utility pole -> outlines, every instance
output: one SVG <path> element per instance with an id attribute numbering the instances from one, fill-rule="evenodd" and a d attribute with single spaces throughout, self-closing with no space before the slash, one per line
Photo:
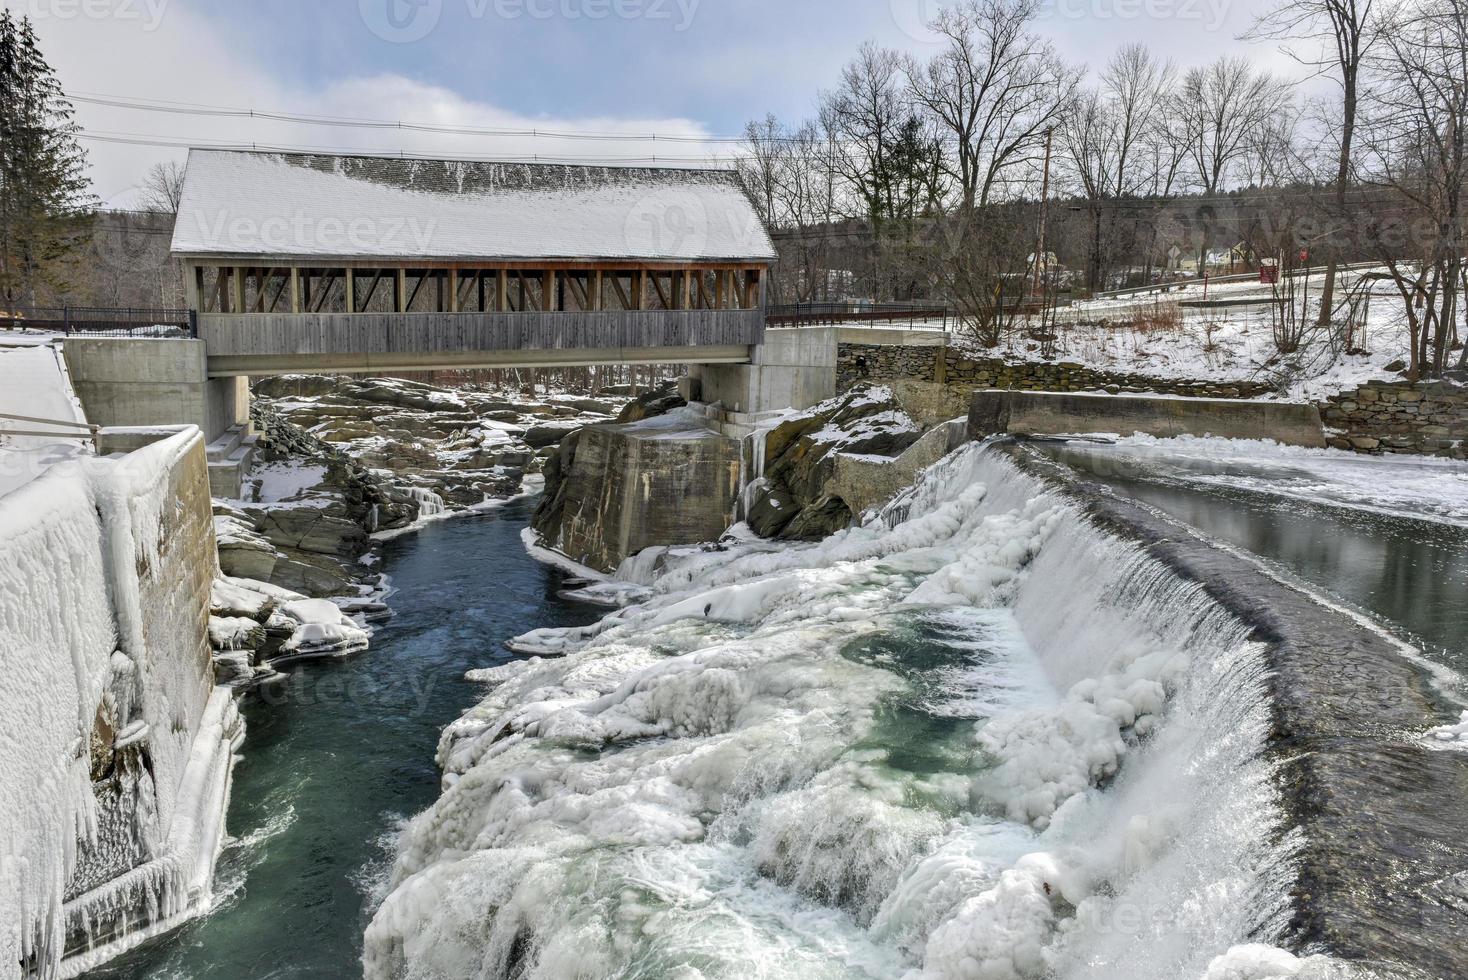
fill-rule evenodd
<path id="1" fill-rule="evenodd" d="M 1046 211 L 1052 147 L 1053 127 L 1047 127 L 1045 131 L 1045 150 L 1042 181 L 1042 190 L 1039 211 L 1037 246 L 1035 257 L 1035 278 L 1034 291 L 1037 297 L 1041 295 L 1041 285 L 1042 269 L 1045 264 Z"/>

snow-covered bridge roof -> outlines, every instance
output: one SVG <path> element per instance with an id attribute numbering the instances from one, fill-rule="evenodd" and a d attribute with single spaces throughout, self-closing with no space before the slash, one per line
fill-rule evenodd
<path id="1" fill-rule="evenodd" d="M 603 167 L 252 152 L 193 149 L 190 154 L 172 246 L 177 255 L 202 258 L 463 260 L 710 261 L 770 261 L 775 250 L 752 204 L 731 171 Z"/>

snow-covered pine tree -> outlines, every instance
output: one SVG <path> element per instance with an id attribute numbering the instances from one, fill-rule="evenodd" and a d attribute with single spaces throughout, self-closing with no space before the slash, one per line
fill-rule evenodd
<path id="1" fill-rule="evenodd" d="M 30 19 L 14 17 L 9 10 L 0 10 L 0 300 L 8 307 L 34 304 L 39 285 L 56 286 L 61 260 L 84 241 L 94 206 L 86 173 L 86 155 L 77 142 L 78 127 L 56 76 L 41 54 Z"/>

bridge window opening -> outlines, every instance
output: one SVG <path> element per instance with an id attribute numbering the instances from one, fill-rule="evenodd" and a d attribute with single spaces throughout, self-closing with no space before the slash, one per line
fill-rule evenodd
<path id="1" fill-rule="evenodd" d="M 291 311 L 290 273 L 289 268 L 248 268 L 242 270 L 243 313 L 287 313 Z"/>
<path id="2" fill-rule="evenodd" d="M 563 271 L 557 276 L 558 286 L 558 309 L 570 312 L 586 312 L 596 309 L 596 304 L 593 296 L 594 274 L 588 271 Z"/>
<path id="3" fill-rule="evenodd" d="M 225 313 L 236 312 L 232 307 L 233 290 L 231 281 L 235 270 L 225 267 L 202 266 L 197 269 L 197 284 L 201 313 Z"/>
<path id="4" fill-rule="evenodd" d="M 640 290 L 644 285 L 637 270 L 615 270 L 604 274 L 605 298 L 603 309 L 614 311 L 622 311 L 637 310 L 643 308 L 640 302 Z"/>
<path id="5" fill-rule="evenodd" d="M 537 312 L 544 309 L 546 276 L 542 271 L 517 269 L 510 271 L 507 287 L 507 312 Z"/>
<path id="6" fill-rule="evenodd" d="M 694 280 L 693 297 L 693 308 L 700 310 L 713 310 L 718 308 L 717 302 L 720 296 L 719 282 L 722 273 L 711 270 L 701 270 L 693 273 Z"/>
<path id="7" fill-rule="evenodd" d="M 414 313 L 428 313 L 445 312 L 449 311 L 448 270 L 442 269 L 408 269 L 405 274 L 405 298 L 403 306 L 405 312 Z"/>
<path id="8" fill-rule="evenodd" d="M 301 313 L 347 313 L 346 294 L 346 269 L 301 268 L 298 272 Z"/>
<path id="9" fill-rule="evenodd" d="M 398 283 L 397 269 L 355 269 L 348 271 L 352 281 L 352 313 L 395 313 L 398 309 L 397 287 Z"/>
<path id="10" fill-rule="evenodd" d="M 457 273 L 456 286 L 456 311 L 463 313 L 478 313 L 494 311 L 496 273 L 491 270 L 461 270 Z"/>
<path id="11" fill-rule="evenodd" d="M 679 308 L 676 287 L 677 273 L 650 271 L 646 275 L 647 283 L 645 301 L 645 308 L 651 310 L 674 310 Z"/>
<path id="12" fill-rule="evenodd" d="M 760 272 L 756 270 L 747 270 L 743 276 L 744 285 L 742 309 L 750 310 L 759 308 L 761 297 L 761 287 Z"/>

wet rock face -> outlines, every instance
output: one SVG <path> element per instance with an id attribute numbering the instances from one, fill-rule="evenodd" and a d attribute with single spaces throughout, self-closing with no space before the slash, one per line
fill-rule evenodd
<path id="1" fill-rule="evenodd" d="M 760 536 L 790 540 L 818 540 L 850 525 L 854 515 L 845 501 L 830 492 L 837 454 L 879 457 L 897 457 L 923 435 L 921 428 L 899 406 L 890 388 L 861 385 L 839 398 L 827 402 L 774 428 L 765 439 L 764 483 L 754 492 L 748 517 L 751 526 Z"/>
<path id="2" fill-rule="evenodd" d="M 674 411 L 687 403 L 665 389 L 652 392 L 627 407 L 623 416 L 643 416 L 636 421 L 588 426 L 564 438 L 544 460 L 545 492 L 531 525 L 545 544 L 598 571 L 611 572 L 626 558 L 653 546 L 694 543 L 718 538 L 730 525 L 740 474 L 740 443 L 713 430 L 702 419 Z"/>

